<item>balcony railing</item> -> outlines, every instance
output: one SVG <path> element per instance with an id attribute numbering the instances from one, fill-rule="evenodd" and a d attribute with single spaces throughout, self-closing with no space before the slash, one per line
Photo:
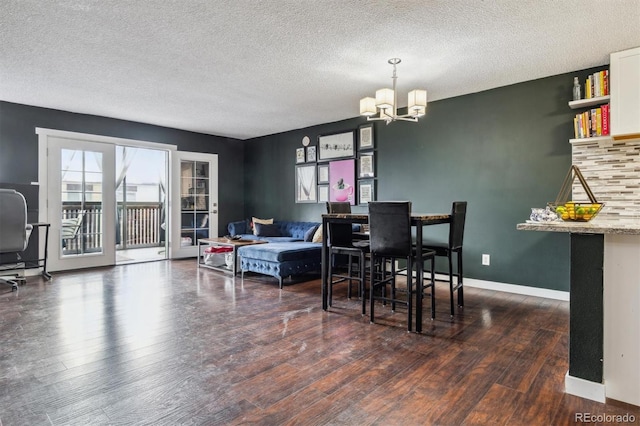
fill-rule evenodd
<path id="1" fill-rule="evenodd" d="M 130 202 L 125 205 L 121 203 L 117 203 L 116 234 L 116 250 L 160 246 L 164 245 L 165 234 L 162 228 L 164 220 L 162 213 L 162 203 L 156 202 Z M 78 203 L 63 203 L 62 219 L 74 218 L 84 213 L 81 229 L 76 238 L 63 241 L 63 254 L 75 254 L 100 251 L 103 243 L 102 226 L 102 203 L 88 202 L 82 206 Z"/>

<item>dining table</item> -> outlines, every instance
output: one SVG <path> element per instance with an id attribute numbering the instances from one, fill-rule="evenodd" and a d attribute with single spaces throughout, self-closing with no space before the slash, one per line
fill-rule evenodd
<path id="1" fill-rule="evenodd" d="M 368 213 L 326 213 L 322 215 L 322 243 L 321 264 L 322 308 L 324 311 L 328 311 L 328 281 L 330 260 L 329 249 L 327 241 L 328 227 L 330 223 L 368 224 L 369 218 Z M 422 241 L 423 227 L 433 225 L 450 223 L 451 219 L 451 213 L 411 213 L 411 226 L 416 229 L 416 247 L 417 253 L 422 253 Z M 416 303 L 416 332 L 421 332 L 422 328 L 422 303 Z M 417 277 L 422 277 L 424 269 L 423 262 L 417 262 Z M 422 279 L 417 279 L 417 285 L 416 290 L 420 295 L 423 290 Z"/>

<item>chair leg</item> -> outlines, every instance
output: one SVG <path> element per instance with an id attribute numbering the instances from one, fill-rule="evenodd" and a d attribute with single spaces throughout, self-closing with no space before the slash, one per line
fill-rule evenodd
<path id="1" fill-rule="evenodd" d="M 370 323 L 373 324 L 374 322 L 374 294 L 375 290 L 374 283 L 374 278 L 375 274 L 373 272 L 374 265 L 376 260 L 374 256 L 372 255 L 371 259 L 372 265 L 372 272 L 370 275 L 369 295 L 370 305 Z"/>
<path id="2" fill-rule="evenodd" d="M 330 254 L 329 259 L 329 263 L 328 284 L 328 306 L 331 307 L 332 305 L 332 299 L 333 277 L 333 266 L 334 256 Z"/>
<path id="3" fill-rule="evenodd" d="M 457 252 L 458 270 L 458 304 L 459 308 L 464 306 L 463 287 L 463 267 L 462 256 L 462 252 L 461 250 Z"/>
<path id="4" fill-rule="evenodd" d="M 424 265 L 424 261 L 420 256 L 420 260 L 416 261 L 416 287 L 415 291 L 416 297 L 416 332 L 421 334 L 422 328 L 423 303 L 424 293 L 424 277 L 419 274 L 419 263 L 417 262 L 422 262 L 422 265 Z M 423 270 L 424 275 L 424 267 Z"/>
<path id="5" fill-rule="evenodd" d="M 347 258 L 347 263 L 348 261 L 347 268 L 347 274 L 348 278 L 347 289 L 347 298 L 351 300 L 352 289 L 351 291 L 352 285 L 352 255 L 348 253 Z"/>
<path id="6" fill-rule="evenodd" d="M 454 304 L 453 297 L 454 299 L 453 275 L 452 258 L 452 254 L 449 250 L 448 256 L 449 274 L 450 299 L 451 318 L 455 315 Z"/>
<path id="7" fill-rule="evenodd" d="M 413 312 L 413 266 L 412 261 L 410 256 L 407 260 L 407 323 L 407 331 L 410 332 L 412 331 Z M 395 283 L 394 285 L 394 294 L 395 292 Z M 393 298 L 395 302 L 395 294 Z"/>
<path id="8" fill-rule="evenodd" d="M 395 312 L 396 304 L 395 302 L 396 298 L 396 284 L 395 273 L 396 275 L 395 266 L 395 260 L 391 260 L 391 273 L 392 275 L 391 286 L 392 312 Z M 384 266 L 386 270 L 386 263 Z"/>
<path id="9" fill-rule="evenodd" d="M 432 257 L 431 258 L 430 279 L 431 295 L 431 319 L 434 320 L 435 318 L 435 292 L 436 288 L 435 283 L 435 256 L 434 256 Z"/>
<path id="10" fill-rule="evenodd" d="M 365 291 L 366 269 L 366 258 L 363 251 L 359 256 L 359 279 L 360 277 L 359 285 L 359 289 L 360 295 L 362 302 L 362 315 L 366 315 L 366 304 Z"/>
<path id="11" fill-rule="evenodd" d="M 11 287 L 11 291 L 17 291 L 18 289 L 18 281 L 22 281 L 22 278 L 21 278 L 17 276 L 14 278 L 10 279 L 6 279 L 0 278 L 0 284 L 4 284 L 12 286 Z"/>

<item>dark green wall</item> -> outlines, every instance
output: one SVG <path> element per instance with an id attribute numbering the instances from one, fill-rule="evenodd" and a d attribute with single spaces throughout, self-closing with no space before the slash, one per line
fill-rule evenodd
<path id="1" fill-rule="evenodd" d="M 465 276 L 475 279 L 569 291 L 570 243 L 567 234 L 517 231 L 515 225 L 528 219 L 531 207 L 542 207 L 555 199 L 571 163 L 571 147 L 567 140 L 572 137 L 574 111 L 568 108 L 574 75 L 584 76 L 601 68 L 551 77 L 430 103 L 425 117 L 418 123 L 395 122 L 388 125 L 375 122 L 377 200 L 411 200 L 415 212 L 449 212 L 453 201 L 466 199 L 469 203 L 465 236 Z M 325 209 L 321 204 L 294 204 L 295 149 L 301 146 L 301 138 L 307 134 L 316 145 L 318 135 L 355 129 L 365 122 L 361 117 L 249 140 L 246 147 L 245 216 L 272 217 L 285 220 L 318 220 Z M 435 226 L 425 232 L 444 238 L 448 228 Z M 481 266 L 482 253 L 491 254 L 491 266 Z"/>
<path id="2" fill-rule="evenodd" d="M 541 207 L 554 200 L 571 163 L 572 120 L 575 112 L 568 108 L 574 76 L 579 76 L 581 81 L 590 73 L 602 68 L 596 68 L 542 79 L 430 103 L 425 117 L 418 123 L 375 124 L 377 191 L 379 200 L 411 200 L 416 212 L 448 212 L 452 201 L 466 199 L 469 203 L 465 242 L 465 276 L 475 279 L 569 291 L 570 237 L 564 234 L 516 231 L 515 226 L 528 218 L 531 207 Z M 316 145 L 318 135 L 357 129 L 365 120 L 356 118 L 244 141 L 113 119 L 9 103 L 0 101 L 0 182 L 27 183 L 37 180 L 37 127 L 174 144 L 184 151 L 215 153 L 219 155 L 220 233 L 224 233 L 228 222 L 255 215 L 286 220 L 319 220 L 325 206 L 318 204 L 295 204 L 294 199 L 295 148 L 301 147 L 302 136 L 308 135 Z M 437 237 L 445 237 L 446 227 L 433 227 L 427 231 Z M 481 266 L 482 253 L 491 254 L 491 266 Z M 366 211 L 361 207 L 355 207 L 353 211 Z"/>
<path id="3" fill-rule="evenodd" d="M 79 114 L 0 101 L 0 183 L 10 183 L 27 184 L 38 180 L 38 136 L 35 132 L 36 127 L 131 139 L 176 145 L 182 151 L 214 153 L 219 155 L 219 232 L 225 235 L 227 223 L 243 216 L 244 208 L 244 197 L 242 191 L 244 179 L 244 143 L 239 140 L 190 132 L 133 122 L 83 114 Z"/>

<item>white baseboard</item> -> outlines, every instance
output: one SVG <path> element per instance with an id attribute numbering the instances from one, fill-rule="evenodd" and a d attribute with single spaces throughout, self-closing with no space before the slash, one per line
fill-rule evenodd
<path id="1" fill-rule="evenodd" d="M 588 399 L 602 403 L 605 403 L 606 399 L 605 386 L 604 384 L 594 382 L 571 376 L 570 376 L 568 371 L 565 376 L 565 393 Z"/>
<path id="2" fill-rule="evenodd" d="M 570 301 L 570 292 L 566 291 L 561 291 L 542 288 L 511 284 L 488 281 L 469 278 L 464 278 L 464 286 L 510 293 L 545 298 L 556 300 L 566 301 Z M 440 274 L 436 274 L 436 281 L 449 281 L 448 275 Z M 429 278 L 428 273 L 424 273 L 424 277 Z M 454 285 L 456 279 L 454 276 Z"/>
<path id="3" fill-rule="evenodd" d="M 468 278 L 464 278 L 464 286 L 505 292 L 551 299 L 565 301 L 570 301 L 570 292 L 547 289 L 534 287 L 494 282 Z M 443 278 L 448 281 L 448 277 Z"/>

